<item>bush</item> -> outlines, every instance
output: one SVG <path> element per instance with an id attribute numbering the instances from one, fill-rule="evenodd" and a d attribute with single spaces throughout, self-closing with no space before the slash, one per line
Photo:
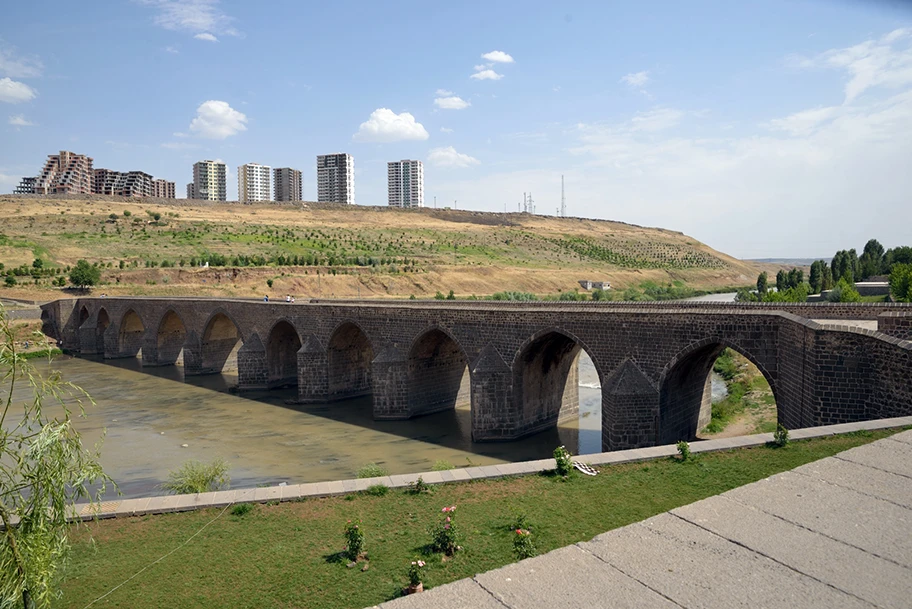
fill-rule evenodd
<path id="1" fill-rule="evenodd" d="M 421 584 L 421 569 L 427 564 L 421 560 L 416 560 L 411 562 L 408 571 L 409 585 L 414 588 Z"/>
<path id="2" fill-rule="evenodd" d="M 564 446 L 559 446 L 554 450 L 553 454 L 556 464 L 555 470 L 558 475 L 563 476 L 569 475 L 573 469 L 572 459 L 570 454 Z"/>
<path id="3" fill-rule="evenodd" d="M 388 471 L 381 466 L 375 463 L 369 463 L 361 467 L 357 472 L 357 478 L 361 479 L 366 478 L 382 477 L 388 475 Z"/>
<path id="4" fill-rule="evenodd" d="M 783 447 L 787 445 L 789 441 L 789 432 L 783 425 L 779 424 L 776 430 L 773 435 L 773 444 L 777 447 Z"/>
<path id="5" fill-rule="evenodd" d="M 532 535 L 531 531 L 521 528 L 517 528 L 514 533 L 513 544 L 513 551 L 519 560 L 533 557 L 537 554 L 537 550 L 532 539 Z"/>
<path id="6" fill-rule="evenodd" d="M 442 508 L 442 513 L 446 514 L 444 518 L 431 529 L 432 542 L 431 547 L 434 552 L 442 553 L 448 556 L 452 556 L 458 548 L 458 533 L 454 519 L 456 506 L 455 505 Z"/>
<path id="7" fill-rule="evenodd" d="M 230 478 L 227 473 L 230 466 L 220 457 L 208 464 L 195 460 L 190 460 L 184 463 L 178 470 L 169 472 L 167 481 L 160 485 L 163 490 L 176 494 L 192 494 L 220 490 L 228 487 L 230 483 Z"/>
<path id="8" fill-rule="evenodd" d="M 132 215 L 131 211 L 127 210 L 126 209 L 123 213 L 124 218 L 125 217 L 129 217 Z"/>
<path id="9" fill-rule="evenodd" d="M 364 548 L 364 535 L 363 531 L 360 527 L 360 520 L 356 522 L 348 521 L 344 530 L 344 535 L 346 542 L 346 547 L 343 554 L 351 560 L 356 562 L 363 552 Z"/>
<path id="10" fill-rule="evenodd" d="M 689 444 L 688 442 L 682 440 L 682 441 L 677 442 L 676 446 L 678 451 L 678 453 L 682 462 L 686 462 L 692 460 L 692 455 Z"/>
<path id="11" fill-rule="evenodd" d="M 14 276 L 8 274 L 5 278 L 4 282 L 6 287 L 12 287 L 18 284 Z"/>
<path id="12" fill-rule="evenodd" d="M 454 469 L 454 465 L 444 460 L 436 460 L 432 467 L 432 471 L 441 471 L 450 470 Z"/>
<path id="13" fill-rule="evenodd" d="M 492 294 L 491 299 L 498 301 L 536 301 L 540 299 L 534 294 L 526 292 L 506 291 Z"/>
<path id="14" fill-rule="evenodd" d="M 273 279 L 267 279 L 266 283 L 269 288 L 272 288 L 273 286 Z"/>
<path id="15" fill-rule="evenodd" d="M 912 302 L 912 264 L 902 263 L 895 263 L 892 267 L 889 280 L 891 292 L 894 298 L 900 302 Z"/>
<path id="16" fill-rule="evenodd" d="M 429 494 L 433 492 L 433 486 L 423 481 L 423 478 L 419 476 L 417 480 L 409 485 L 409 492 L 413 494 Z"/>
<path id="17" fill-rule="evenodd" d="M 848 282 L 845 278 L 841 278 L 829 294 L 827 298 L 828 302 L 860 302 L 861 298 L 860 295 L 852 283 Z"/>
<path id="18" fill-rule="evenodd" d="M 563 292 L 559 295 L 558 300 L 561 301 L 582 301 L 586 300 L 586 295 L 575 290 L 572 292 Z"/>
<path id="19" fill-rule="evenodd" d="M 231 515 L 240 517 L 245 515 L 250 512 L 254 509 L 254 505 L 250 503 L 241 503 L 233 506 L 231 510 Z"/>
<path id="20" fill-rule="evenodd" d="M 389 490 L 389 487 L 383 484 L 376 484 L 370 486 L 365 489 L 365 493 L 372 496 L 383 496 L 387 494 Z"/>

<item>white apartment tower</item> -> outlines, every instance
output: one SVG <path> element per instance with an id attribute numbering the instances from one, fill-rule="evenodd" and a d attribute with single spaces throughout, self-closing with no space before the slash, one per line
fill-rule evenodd
<path id="1" fill-rule="evenodd" d="M 354 182 L 353 157 L 345 153 L 337 153 L 335 154 L 321 155 L 317 156 L 317 189 L 319 202 L 336 202 L 348 204 L 354 204 Z"/>
<path id="2" fill-rule="evenodd" d="M 238 201 L 241 203 L 250 203 L 271 200 L 271 167 L 254 163 L 248 163 L 238 167 Z"/>
<path id="3" fill-rule="evenodd" d="M 224 163 L 210 160 L 204 160 L 194 164 L 193 173 L 193 194 L 195 199 L 218 201 L 227 201 L 226 184 L 226 166 Z"/>
<path id="4" fill-rule="evenodd" d="M 423 162 L 416 160 L 403 160 L 388 163 L 388 205 L 391 206 L 407 208 L 424 206 L 424 195 Z"/>

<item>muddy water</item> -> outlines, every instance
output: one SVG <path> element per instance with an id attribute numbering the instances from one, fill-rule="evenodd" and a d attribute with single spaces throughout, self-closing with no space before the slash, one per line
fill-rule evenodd
<path id="1" fill-rule="evenodd" d="M 581 454 L 601 451 L 600 393 L 597 376 L 589 358 L 580 358 L 580 419 L 515 442 L 497 443 L 472 443 L 468 406 L 407 421 L 373 421 L 369 397 L 321 405 L 290 405 L 285 402 L 297 396 L 294 389 L 244 393 L 239 396 L 227 392 L 236 382 L 236 377 L 221 375 L 183 378 L 183 367 L 142 368 L 138 359 L 100 362 L 64 357 L 53 362 L 65 378 L 85 388 L 97 402 L 76 425 L 87 443 L 95 443 L 106 429 L 102 451 L 102 463 L 126 498 L 153 494 L 168 472 L 190 458 L 207 461 L 221 456 L 231 464 L 232 487 L 237 488 L 266 484 L 314 482 L 355 477 L 357 468 L 374 461 L 394 474 L 429 470 L 440 459 L 457 466 L 482 465 L 547 457 L 561 443 Z"/>

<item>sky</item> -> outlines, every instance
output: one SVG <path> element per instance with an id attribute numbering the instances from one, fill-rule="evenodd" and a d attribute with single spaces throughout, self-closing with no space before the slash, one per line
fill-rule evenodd
<path id="1" fill-rule="evenodd" d="M 355 160 L 355 201 L 361 205 L 386 205 L 386 162 L 417 158 L 425 163 L 425 205 L 484 211 L 515 211 L 529 191 L 538 214 L 556 215 L 564 176 L 568 216 L 608 219 L 681 231 L 736 257 L 830 257 L 837 249 L 860 248 L 872 237 L 887 247 L 912 244 L 912 1 L 782 1 L 518 2 L 338 2 L 179 0 L 102 0 L 87 2 L 6 3 L 0 21 L 0 192 L 11 192 L 22 177 L 37 174 L 48 155 L 64 149 L 93 157 L 95 167 L 144 171 L 175 182 L 182 198 L 195 161 L 216 158 L 228 164 L 228 199 L 237 198 L 237 166 L 249 162 L 303 170 L 305 199 L 316 199 L 315 156 L 348 151 Z"/>

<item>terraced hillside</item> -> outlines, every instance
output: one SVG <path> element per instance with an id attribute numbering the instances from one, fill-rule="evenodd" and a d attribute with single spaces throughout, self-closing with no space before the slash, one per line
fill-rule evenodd
<path id="1" fill-rule="evenodd" d="M 751 284 L 758 273 L 753 265 L 729 257 L 685 235 L 671 231 L 596 220 L 442 210 L 404 210 L 312 204 L 296 205 L 178 204 L 144 201 L 38 199 L 4 195 L 0 200 L 0 260 L 7 270 L 16 268 L 17 286 L 3 288 L 8 295 L 50 293 L 60 289 L 53 285 L 69 266 L 83 258 L 102 267 L 103 290 L 111 294 L 217 294 L 243 296 L 292 293 L 298 296 L 425 296 L 453 290 L 457 296 L 484 295 L 503 290 L 526 291 L 544 295 L 575 289 L 579 279 L 607 280 L 619 289 L 649 282 L 707 288 Z M 37 257 L 43 270 L 29 269 Z"/>

